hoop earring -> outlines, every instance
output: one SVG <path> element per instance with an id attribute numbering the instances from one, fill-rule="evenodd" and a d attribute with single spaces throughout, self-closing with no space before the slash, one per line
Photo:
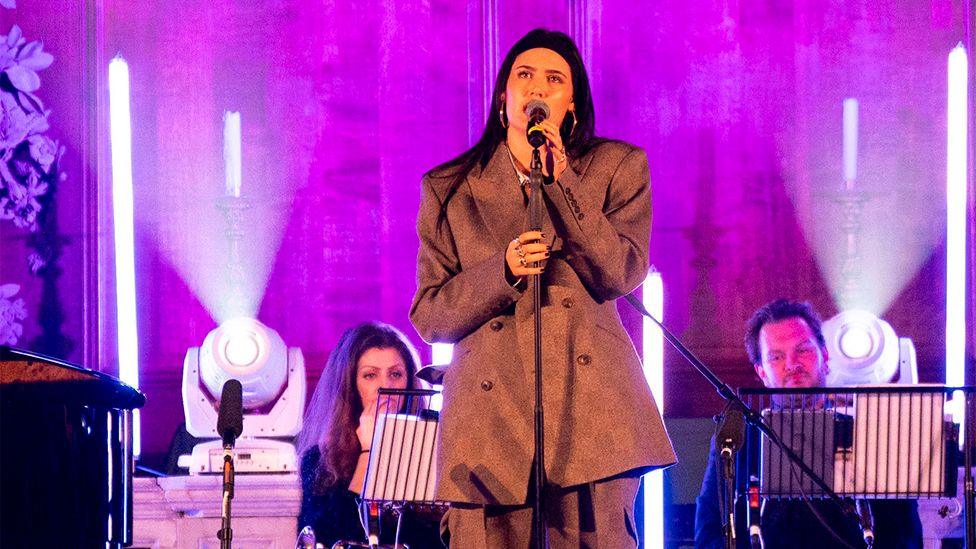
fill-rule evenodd
<path id="1" fill-rule="evenodd" d="M 505 105 L 506 104 L 502 103 L 499 109 L 499 118 L 501 125 L 504 129 L 507 129 L 508 125 L 507 117 L 505 115 Z"/>
<path id="2" fill-rule="evenodd" d="M 571 130 L 569 133 L 570 137 L 571 136 L 575 130 L 578 120 L 575 111 L 569 111 L 572 116 L 573 116 L 573 120 L 571 128 Z"/>

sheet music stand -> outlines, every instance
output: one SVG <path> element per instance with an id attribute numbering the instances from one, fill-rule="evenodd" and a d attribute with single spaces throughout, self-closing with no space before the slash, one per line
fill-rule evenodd
<path id="1" fill-rule="evenodd" d="M 395 545 L 399 545 L 399 532 L 404 510 L 409 508 L 420 509 L 424 507 L 446 507 L 445 503 L 436 501 L 433 496 L 436 485 L 436 446 L 439 433 L 439 413 L 431 408 L 431 401 L 438 391 L 421 389 L 380 389 L 374 417 L 374 429 L 367 470 L 360 495 L 362 516 L 368 540 L 373 544 L 378 538 L 379 513 L 392 511 L 397 513 L 398 517 Z"/>
<path id="2" fill-rule="evenodd" d="M 950 389 L 943 386 L 899 386 L 792 389 L 743 390 L 741 394 L 751 408 L 760 410 L 774 432 L 840 496 L 862 499 L 914 499 L 955 496 L 957 469 L 958 428 L 946 418 L 945 407 Z M 769 498 L 824 497 L 823 492 L 797 469 L 764 436 L 760 445 L 753 442 L 758 433 L 749 428 L 748 437 L 747 471 L 760 477 L 760 495 Z"/>

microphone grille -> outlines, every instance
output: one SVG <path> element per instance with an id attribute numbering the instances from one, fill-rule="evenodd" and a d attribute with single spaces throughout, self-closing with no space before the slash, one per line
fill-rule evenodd
<path id="1" fill-rule="evenodd" d="M 218 413 L 217 432 L 223 437 L 228 434 L 233 438 L 239 437 L 243 430 L 242 386 L 239 380 L 233 379 L 226 381 L 222 389 L 220 407 Z"/>
<path id="2" fill-rule="evenodd" d="M 543 101 L 538 99 L 533 99 L 527 103 L 524 110 L 527 115 L 531 117 L 534 111 L 541 110 L 543 114 L 543 118 L 548 118 L 550 114 L 550 109 L 548 105 Z"/>
<path id="3" fill-rule="evenodd" d="M 744 432 L 745 426 L 745 418 L 741 409 L 733 406 L 726 409 L 723 420 L 716 438 L 719 445 L 728 440 L 733 441 L 733 450 L 738 450 L 741 446 L 742 442 L 741 437 Z"/>

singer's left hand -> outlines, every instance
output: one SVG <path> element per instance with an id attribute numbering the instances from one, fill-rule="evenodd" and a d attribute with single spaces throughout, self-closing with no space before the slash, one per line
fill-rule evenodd
<path id="1" fill-rule="evenodd" d="M 565 148 L 563 144 L 559 129 L 551 120 L 547 119 L 540 124 L 547 138 L 546 149 L 546 160 L 544 163 L 544 170 L 547 174 L 552 174 L 554 180 L 558 180 L 560 176 L 568 166 L 568 159 Z"/>

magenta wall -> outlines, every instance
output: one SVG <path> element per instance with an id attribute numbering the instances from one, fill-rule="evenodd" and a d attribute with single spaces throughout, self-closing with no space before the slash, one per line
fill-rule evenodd
<path id="1" fill-rule="evenodd" d="M 149 399 L 144 415 L 144 452 L 163 453 L 182 416 L 179 387 L 183 355 L 215 326 L 214 312 L 225 294 L 223 216 L 214 206 L 223 191 L 221 114 L 225 110 L 241 110 L 244 129 L 244 193 L 248 198 L 246 264 L 260 319 L 305 352 L 312 384 L 339 334 L 356 321 L 381 318 L 417 338 L 405 317 L 414 288 L 415 220 L 421 173 L 464 149 L 484 121 L 485 81 L 513 40 L 538 24 L 567 31 L 578 39 L 591 72 L 600 134 L 632 141 L 648 150 L 654 199 L 653 262 L 667 286 L 665 317 L 673 329 L 735 386 L 755 383 L 741 351 L 741 327 L 753 308 L 778 296 L 810 298 L 825 316 L 834 314 L 842 231 L 831 193 L 841 186 L 841 100 L 852 95 L 862 102 L 858 186 L 871 196 L 863 215 L 864 302 L 888 318 L 898 333 L 916 339 L 925 381 L 941 380 L 944 283 L 945 57 L 953 45 L 966 39 L 963 0 L 652 2 L 638 10 L 624 2 L 458 2 L 386 1 L 340 2 L 215 0 L 206 2 L 104 2 L 96 32 L 100 67 L 118 52 L 131 63 L 142 386 Z M 20 2 L 18 10 L 2 13 L 2 32 L 16 19 L 30 36 L 43 38 L 57 63 L 42 75 L 56 130 L 68 147 L 69 181 L 82 181 L 83 128 L 87 108 L 104 120 L 104 106 L 79 102 L 84 10 Z M 65 231 L 75 235 L 64 261 L 65 329 L 74 339 L 99 338 L 98 329 L 84 327 L 85 284 L 99 287 L 101 342 L 112 342 L 110 247 L 85 196 L 98 195 L 104 215 L 109 172 L 102 163 L 98 185 L 67 184 L 60 196 Z M 702 417 L 719 411 L 713 394 L 680 359 L 669 356 L 666 413 L 673 417 Z M 21 280 L 33 317 L 39 293 L 17 264 L 23 248 L 9 225 L 0 223 L 0 282 Z M 107 343 L 100 350 L 101 369 L 115 372 L 117 359 Z M 632 334 L 639 328 L 633 313 L 623 312 Z M 95 247 L 85 260 L 82 242 Z"/>

